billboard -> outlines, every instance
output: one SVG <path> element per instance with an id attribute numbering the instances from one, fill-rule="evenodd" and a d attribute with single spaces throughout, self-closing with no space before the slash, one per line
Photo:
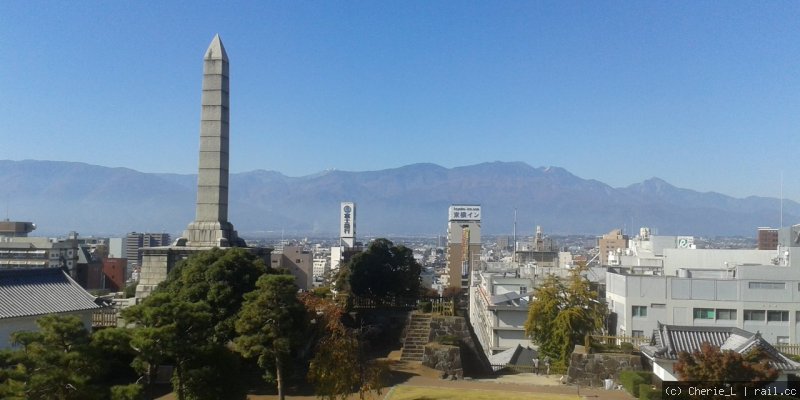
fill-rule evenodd
<path id="1" fill-rule="evenodd" d="M 340 238 L 355 238 L 356 232 L 356 225 L 355 216 L 356 212 L 355 203 L 351 202 L 342 202 L 340 207 L 341 213 L 340 234 Z"/>
<path id="2" fill-rule="evenodd" d="M 475 221 L 480 222 L 481 218 L 481 205 L 451 205 L 449 208 L 449 221 Z"/>
<path id="3" fill-rule="evenodd" d="M 689 249 L 694 248 L 694 237 L 690 236 L 680 236 L 676 237 L 676 248 L 682 249 Z"/>

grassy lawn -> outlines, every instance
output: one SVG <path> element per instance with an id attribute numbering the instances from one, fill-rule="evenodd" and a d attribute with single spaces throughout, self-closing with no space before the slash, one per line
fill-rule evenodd
<path id="1" fill-rule="evenodd" d="M 561 400 L 574 399 L 578 396 L 572 395 L 546 393 L 522 392 L 495 390 L 483 390 L 469 389 L 447 388 L 424 387 L 410 386 L 396 386 L 387 400 L 496 400 L 500 399 L 507 400 Z"/>

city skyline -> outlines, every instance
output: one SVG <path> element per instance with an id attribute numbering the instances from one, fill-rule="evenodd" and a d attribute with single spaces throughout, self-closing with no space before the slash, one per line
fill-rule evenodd
<path id="1" fill-rule="evenodd" d="M 235 64 L 231 71 L 231 172 L 268 169 L 292 176 L 305 176 L 328 169 L 362 171 L 387 169 L 428 161 L 448 168 L 492 161 L 522 161 L 534 166 L 560 166 L 579 176 L 622 187 L 656 176 L 680 187 L 744 197 L 751 195 L 778 197 L 800 200 L 800 177 L 792 176 L 788 167 L 800 140 L 800 79 L 795 72 L 800 62 L 800 7 L 795 3 L 599 3 L 403 3 L 240 3 L 222 6 L 211 3 L 0 3 L 0 42 L 9 61 L 0 65 L 0 92 L 7 94 L 0 108 L 0 159 L 66 160 L 150 172 L 196 173 L 200 106 L 197 64 L 213 34 L 219 33 Z"/>

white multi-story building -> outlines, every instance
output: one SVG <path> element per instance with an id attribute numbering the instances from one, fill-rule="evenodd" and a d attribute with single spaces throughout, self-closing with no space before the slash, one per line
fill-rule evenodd
<path id="1" fill-rule="evenodd" d="M 664 250 L 666 260 L 663 268 L 622 267 L 609 269 L 606 278 L 606 296 L 611 314 L 611 327 L 617 335 L 649 337 L 660 323 L 670 325 L 735 327 L 753 332 L 760 332 L 763 338 L 772 344 L 800 343 L 800 262 L 793 261 L 793 254 L 800 256 L 800 244 L 793 244 L 788 239 L 793 232 L 800 231 L 800 225 L 782 232 L 782 245 L 778 251 L 688 250 L 696 257 L 670 266 L 667 261 L 674 256 L 668 249 Z M 732 262 L 727 260 L 743 260 L 745 256 L 764 257 L 760 252 L 771 252 L 763 263 Z"/>
<path id="2" fill-rule="evenodd" d="M 315 254 L 313 261 L 313 284 L 315 287 L 319 286 L 323 284 L 326 276 L 330 273 L 329 256 L 322 254 Z"/>
<path id="3" fill-rule="evenodd" d="M 659 269 L 663 275 L 675 275 L 678 270 L 686 268 L 701 269 L 727 269 L 735 265 L 754 264 L 764 265 L 772 263 L 777 253 L 773 250 L 737 249 L 696 249 L 693 236 L 667 236 L 651 235 L 648 228 L 641 228 L 640 235 L 630 240 L 626 249 L 622 249 L 616 254 L 608 256 L 616 261 L 610 265 L 647 269 Z"/>
<path id="4" fill-rule="evenodd" d="M 0 237 L 0 268 L 14 269 L 19 268 L 63 268 L 69 271 L 73 276 L 78 259 L 78 242 L 76 233 L 70 233 L 68 237 L 63 239 L 53 239 L 42 237 Z"/>
<path id="5" fill-rule="evenodd" d="M 516 263 L 486 263 L 483 271 L 473 271 L 472 276 L 472 283 L 470 287 L 470 302 L 469 306 L 470 322 L 484 352 L 488 356 L 515 347 L 519 344 L 524 347 L 531 345 L 530 339 L 525 336 L 524 325 L 527 318 L 529 302 L 534 283 L 533 275 L 529 273 L 520 276 L 520 270 Z M 486 272 L 490 270 L 496 272 Z"/>

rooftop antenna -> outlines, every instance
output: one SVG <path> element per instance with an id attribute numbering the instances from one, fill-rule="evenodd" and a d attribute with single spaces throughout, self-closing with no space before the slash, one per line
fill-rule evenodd
<path id="1" fill-rule="evenodd" d="M 781 169 L 780 176 L 780 219 L 779 223 L 781 230 L 783 227 L 783 172 Z"/>
<path id="2" fill-rule="evenodd" d="M 514 213 L 513 234 L 513 241 L 512 258 L 512 262 L 516 261 L 517 239 L 516 235 L 517 219 L 517 210 L 518 209 L 514 208 Z"/>

